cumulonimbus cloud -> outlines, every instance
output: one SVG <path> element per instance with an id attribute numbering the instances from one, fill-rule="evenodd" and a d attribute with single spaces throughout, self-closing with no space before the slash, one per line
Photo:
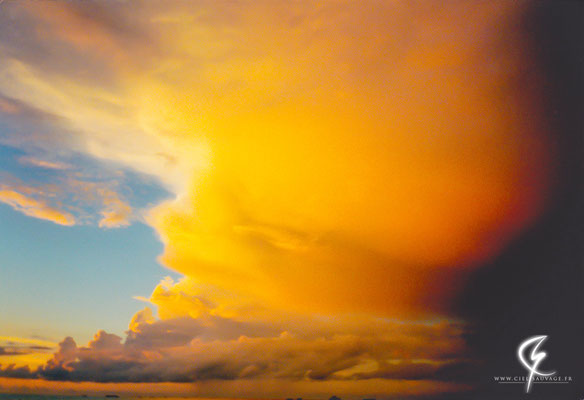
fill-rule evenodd
<path id="1" fill-rule="evenodd" d="M 38 27 L 31 35 L 21 35 L 26 45 L 3 44 L 0 68 L 0 93 L 54 118 L 54 123 L 78 134 L 66 139 L 55 137 L 56 145 L 157 178 L 176 197 L 155 207 L 148 219 L 166 246 L 161 261 L 169 268 L 215 286 L 273 304 L 323 312 L 358 311 L 400 315 L 445 312 L 465 268 L 471 268 L 493 257 L 544 209 L 551 154 L 545 124 L 538 122 L 537 104 L 537 71 L 526 67 L 529 53 L 513 22 L 520 19 L 524 5 L 499 2 L 477 5 L 430 3 L 407 5 L 370 3 L 362 7 L 344 1 L 334 7 L 316 2 L 292 6 L 258 2 L 247 8 L 222 5 L 170 3 L 164 10 L 154 3 L 137 8 L 120 4 L 112 10 L 93 3 L 55 3 L 37 6 L 9 5 L 26 30 L 29 25 Z M 88 67 L 87 78 L 65 68 L 57 57 L 39 58 L 27 50 L 36 46 L 46 49 L 49 55 L 65 51 L 72 65 L 94 60 L 100 72 Z M 99 222 L 103 228 L 127 224 L 127 209 L 110 202 Z M 528 72 L 521 88 L 511 82 Z M 292 302 L 297 291 L 306 294 Z M 59 46 L 45 38 L 55 37 Z"/>
<path id="2" fill-rule="evenodd" d="M 367 321 L 368 333 L 364 333 L 362 326 L 349 319 L 343 328 L 339 318 L 331 325 L 326 318 L 275 323 L 244 322 L 209 315 L 198 318 L 183 317 L 166 320 L 154 320 L 145 308 L 140 322 L 135 322 L 124 340 L 119 336 L 100 331 L 87 346 L 78 346 L 70 336 L 62 341 L 52 359 L 36 370 L 10 367 L 4 368 L 0 375 L 52 380 L 108 382 L 194 382 L 214 380 L 227 380 L 280 379 L 286 381 L 313 380 L 347 380 L 380 378 L 394 380 L 424 380 L 449 381 L 455 377 L 447 371 L 474 364 L 464 358 L 463 328 L 456 322 L 440 321 L 431 324 L 394 322 L 377 319 L 359 320 L 359 324 Z M 312 329 L 306 330 L 307 322 L 312 323 Z"/>
<path id="3" fill-rule="evenodd" d="M 185 382 L 278 379 L 315 382 L 363 380 L 446 380 L 468 366 L 462 346 L 462 327 L 452 322 L 425 323 L 445 316 L 466 271 L 494 257 L 544 209 L 553 148 L 538 109 L 537 72 L 529 62 L 524 38 L 515 30 L 525 6 L 516 2 L 448 3 L 433 1 L 417 3 L 276 3 L 260 0 L 245 7 L 226 3 L 122 3 L 110 8 L 94 3 L 3 4 L 22 22 L 16 27 L 6 18 L 0 29 L 20 29 L 14 42 L 0 46 L 0 92 L 15 105 L 24 105 L 52 117 L 51 124 L 76 133 L 70 137 L 50 136 L 54 152 L 61 148 L 156 178 L 174 197 L 150 209 L 146 219 L 166 246 L 160 263 L 187 277 L 179 282 L 164 281 L 148 300 L 158 309 L 158 318 L 148 310 L 135 314 L 125 339 L 100 331 L 87 346 L 78 346 L 72 338 L 64 339 L 54 357 L 38 369 L 6 367 L 3 373 L 51 380 L 114 382 Z M 107 228 L 127 224 L 130 210 L 119 195 L 90 184 L 78 184 L 76 193 L 97 194 L 101 201 L 99 224 Z M 27 148 L 34 140 L 11 140 Z M 49 56 L 40 60 L 38 47 Z"/>

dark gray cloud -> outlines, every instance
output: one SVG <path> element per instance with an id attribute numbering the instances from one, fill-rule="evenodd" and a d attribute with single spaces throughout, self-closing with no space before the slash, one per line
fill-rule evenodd
<path id="1" fill-rule="evenodd" d="M 0 347 L 0 356 L 5 356 L 22 354 L 21 352 L 11 349 L 7 349 L 4 347 Z"/>
<path id="2" fill-rule="evenodd" d="M 50 347 L 37 345 L 24 345 L 11 342 L 8 342 L 9 346 L 0 346 L 0 356 L 9 356 L 27 354 L 31 353 L 44 352 L 54 350 Z"/>
<path id="3" fill-rule="evenodd" d="M 12 378 L 27 379 L 33 379 L 39 377 L 37 371 L 33 371 L 27 366 L 16 367 L 14 364 L 9 365 L 4 368 L 0 363 L 0 377 Z"/>
<path id="4" fill-rule="evenodd" d="M 35 370 L 10 366 L 0 370 L 0 376 L 14 376 L 61 381 L 124 382 L 199 382 L 212 380 L 273 379 L 321 381 L 336 380 L 393 379 L 450 381 L 460 380 L 460 371 L 471 365 L 464 359 L 463 328 L 455 322 L 421 323 L 400 323 L 382 320 L 370 320 L 368 333 L 360 323 L 332 324 L 316 318 L 311 325 L 299 321 L 275 322 L 272 326 L 214 317 L 182 318 L 137 322 L 124 338 L 100 330 L 87 346 L 79 346 L 70 336 L 64 339 L 51 359 L 44 365 Z"/>

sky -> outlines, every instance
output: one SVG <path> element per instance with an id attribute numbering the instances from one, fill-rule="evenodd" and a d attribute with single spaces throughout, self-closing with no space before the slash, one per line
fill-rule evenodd
<path id="1" fill-rule="evenodd" d="M 220 397 L 327 397 L 334 392 L 348 397 L 404 398 L 467 390 L 461 373 L 474 365 L 463 340 L 470 327 L 453 312 L 453 302 L 469 274 L 498 255 L 545 211 L 554 175 L 554 146 L 542 110 L 539 74 L 520 24 L 528 3 L 505 1 L 272 2 L 156 1 L 5 1 L 0 9 L 0 391 L 151 394 Z"/>

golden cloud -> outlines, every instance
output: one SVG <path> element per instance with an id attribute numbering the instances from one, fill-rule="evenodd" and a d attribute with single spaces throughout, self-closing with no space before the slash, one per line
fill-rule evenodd
<path id="1" fill-rule="evenodd" d="M 446 315 L 466 272 L 496 256 L 545 209 L 554 150 L 538 102 L 539 77 L 521 32 L 516 29 L 525 7 L 522 2 L 392 2 L 278 3 L 263 1 L 248 3 L 149 3 L 137 8 L 126 4 L 113 11 L 93 4 L 48 2 L 37 8 L 8 4 L 29 22 L 42 28 L 39 43 L 59 53 L 65 47 L 70 62 L 86 66 L 86 76 L 64 71 L 57 60 L 31 60 L 33 54 L 0 53 L 0 93 L 50 115 L 77 135 L 63 146 L 106 162 L 156 177 L 175 196 L 150 210 L 147 219 L 166 247 L 159 261 L 186 278 L 160 282 L 149 300 L 159 312 L 143 311 L 134 316 L 126 340 L 101 333 L 85 348 L 71 340 L 63 341 L 53 360 L 31 375 L 48 379 L 134 381 L 262 380 L 269 394 L 269 381 L 310 379 L 317 393 L 332 381 L 351 392 L 351 379 L 368 380 L 401 393 L 419 393 L 432 380 L 436 391 L 454 364 L 461 366 L 461 327 L 441 324 L 424 325 L 420 319 Z M 124 225 L 131 210 L 104 192 L 101 226 Z M 398 326 L 382 318 L 399 318 L 406 322 Z M 45 37 L 56 37 L 60 46 L 45 42 Z M 319 318 L 333 318 L 336 322 L 319 323 Z M 364 328 L 377 332 L 370 338 Z"/>
<path id="2" fill-rule="evenodd" d="M 413 389 L 422 384 L 426 392 L 432 385 L 434 391 L 453 391 L 467 388 L 457 372 L 461 369 L 472 370 L 476 365 L 464 357 L 463 327 L 459 322 L 445 320 L 428 323 L 407 323 L 371 317 L 345 316 L 334 318 L 297 316 L 277 321 L 252 321 L 208 315 L 199 318 L 183 317 L 155 320 L 146 308 L 136 316 L 124 342 L 120 336 L 99 331 L 86 346 L 79 347 L 71 337 L 64 338 L 51 359 L 37 369 L 9 366 L 0 370 L 0 376 L 38 380 L 77 382 L 154 382 L 191 382 L 204 388 L 211 383 L 222 386 L 234 380 L 257 389 L 278 383 L 284 387 L 299 387 L 304 393 L 315 395 L 326 381 L 333 387 L 349 387 L 354 386 L 353 390 L 370 391 L 372 379 L 384 381 L 381 387 L 393 386 L 397 393 L 405 393 L 406 387 Z"/>
<path id="3" fill-rule="evenodd" d="M 445 312 L 462 276 L 455 271 L 480 264 L 494 256 L 544 209 L 553 148 L 537 111 L 538 72 L 531 67 L 523 36 L 513 25 L 525 8 L 521 3 L 495 2 L 480 5 L 442 4 L 439 10 L 430 5 L 368 4 L 360 8 L 349 2 L 334 6 L 317 3 L 289 6 L 259 2 L 248 8 L 175 3 L 161 11 L 156 4 L 137 9 L 120 6 L 118 13 L 93 5 L 50 3 L 38 8 L 13 6 L 18 13 L 57 37 L 71 52 L 72 62 L 82 62 L 89 54 L 108 71 L 109 80 L 64 74 L 52 64 L 43 69 L 12 54 L 0 64 L 0 90 L 7 96 L 56 117 L 79 135 L 68 145 L 91 156 L 155 176 L 177 196 L 153 209 L 148 219 L 166 245 L 161 262 L 198 282 L 276 306 L 328 312 L 347 310 L 383 313 L 388 315 Z M 125 225 L 130 209 L 110 198 L 102 213 L 101 226 Z M 92 34 L 78 35 L 79 27 L 87 27 Z M 144 38 L 153 38 L 151 47 L 144 46 Z"/>
<path id="4" fill-rule="evenodd" d="M 28 216 L 49 221 L 61 225 L 71 226 L 75 224 L 75 217 L 71 214 L 67 212 L 58 210 L 41 201 L 27 196 L 14 190 L 8 189 L 0 189 L 0 201 L 11 206 L 14 209 Z"/>

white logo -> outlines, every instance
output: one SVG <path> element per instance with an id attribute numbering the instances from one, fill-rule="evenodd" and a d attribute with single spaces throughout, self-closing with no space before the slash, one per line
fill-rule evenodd
<path id="1" fill-rule="evenodd" d="M 538 370 L 539 364 L 547 357 L 547 352 L 539 351 L 539 347 L 546 341 L 548 335 L 543 335 L 539 336 L 535 336 L 527 339 L 521 343 L 518 349 L 517 354 L 520 362 L 529 372 L 529 376 L 526 385 L 526 393 L 530 393 L 531 386 L 534 376 L 551 376 L 556 374 L 556 372 L 542 372 Z M 525 351 L 531 347 L 533 347 L 526 360 Z"/>

